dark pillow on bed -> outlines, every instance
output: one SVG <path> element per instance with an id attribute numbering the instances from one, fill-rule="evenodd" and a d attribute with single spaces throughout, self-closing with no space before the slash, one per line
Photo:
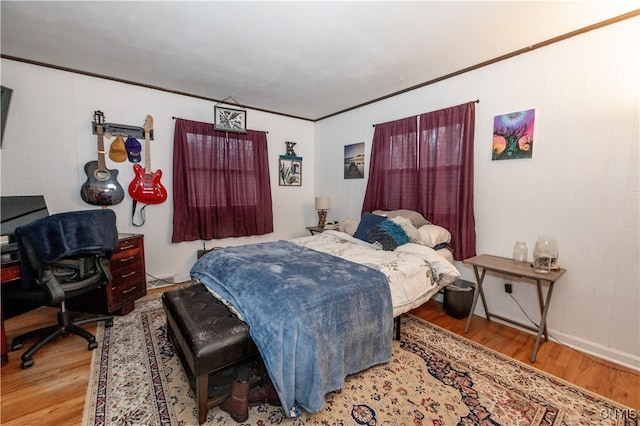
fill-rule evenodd
<path id="1" fill-rule="evenodd" d="M 369 242 L 380 244 L 384 250 L 393 251 L 399 246 L 408 243 L 409 241 L 408 235 L 402 227 L 396 223 L 390 220 L 380 222 L 376 227 L 367 230 L 367 234 L 369 237 Z"/>
<path id="2" fill-rule="evenodd" d="M 367 212 L 365 212 L 362 216 L 357 229 L 353 236 L 357 238 L 367 242 L 371 242 L 369 237 L 367 231 L 375 227 L 383 221 L 387 221 L 387 218 L 380 216 Z"/>

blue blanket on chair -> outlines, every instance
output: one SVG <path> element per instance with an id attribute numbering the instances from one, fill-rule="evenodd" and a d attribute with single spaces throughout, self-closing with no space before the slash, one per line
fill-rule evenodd
<path id="1" fill-rule="evenodd" d="M 191 270 L 192 280 L 201 282 L 234 306 L 250 327 L 250 333 L 262 356 L 286 413 L 290 416 L 296 416 L 294 408 L 295 402 L 309 412 L 319 412 L 324 406 L 326 393 L 343 388 L 345 376 L 391 360 L 393 317 L 390 290 L 385 275 L 374 269 L 306 248 L 287 241 L 278 241 L 226 248 L 212 251 L 198 260 Z"/>
<path id="2" fill-rule="evenodd" d="M 52 264 L 61 259 L 80 254 L 95 254 L 101 256 L 110 256 L 118 244 L 118 238 L 115 213 L 108 209 L 61 212 L 20 227 L 14 230 L 20 258 L 25 260 L 28 259 L 25 242 L 32 249 L 35 256 L 44 264 Z M 21 265 L 21 272 L 24 285 L 29 286 L 35 277 L 34 266 L 24 260 Z"/>

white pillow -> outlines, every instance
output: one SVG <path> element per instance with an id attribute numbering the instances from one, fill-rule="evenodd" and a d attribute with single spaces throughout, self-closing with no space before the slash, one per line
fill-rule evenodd
<path id="1" fill-rule="evenodd" d="M 398 216 L 393 218 L 389 219 L 400 226 L 404 230 L 408 237 L 410 242 L 419 243 L 421 242 L 421 238 L 417 228 L 413 225 L 411 220 L 403 217 Z"/>
<path id="2" fill-rule="evenodd" d="M 384 216 L 390 219 L 396 217 L 401 217 L 409 219 L 416 228 L 430 223 L 418 212 L 410 210 L 402 209 L 389 211 L 377 210 L 372 213 L 380 216 Z"/>
<path id="3" fill-rule="evenodd" d="M 339 224 L 339 230 L 350 235 L 353 235 L 357 229 L 358 228 L 359 220 L 355 220 L 350 218 L 346 218 L 348 219 L 343 219 Z"/>
<path id="4" fill-rule="evenodd" d="M 420 237 L 419 243 L 426 246 L 432 248 L 439 244 L 445 243 L 449 243 L 451 240 L 451 236 L 450 232 L 446 229 L 437 225 L 431 224 L 421 226 L 418 230 Z"/>

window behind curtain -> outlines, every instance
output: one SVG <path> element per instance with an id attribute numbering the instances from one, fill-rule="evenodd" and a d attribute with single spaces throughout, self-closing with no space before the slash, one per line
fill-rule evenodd
<path id="1" fill-rule="evenodd" d="M 362 211 L 407 209 L 418 211 L 430 222 L 447 228 L 451 233 L 454 258 L 460 260 L 474 256 L 476 243 L 473 204 L 473 146 L 475 115 L 475 103 L 471 102 L 466 104 L 387 123 L 376 125 L 372 146 L 370 173 Z"/>
<path id="2" fill-rule="evenodd" d="M 217 239 L 273 233 L 273 217 L 268 162 L 266 133 L 248 130 L 246 134 L 215 131 L 213 124 L 176 119 L 174 139 L 173 190 L 174 209 L 172 242 Z"/>
<path id="3" fill-rule="evenodd" d="M 370 163 L 370 169 L 367 187 L 362 212 L 377 210 L 393 210 L 401 208 L 418 211 L 420 206 L 417 186 L 418 161 L 417 126 L 416 116 L 391 122 L 376 125 Z"/>

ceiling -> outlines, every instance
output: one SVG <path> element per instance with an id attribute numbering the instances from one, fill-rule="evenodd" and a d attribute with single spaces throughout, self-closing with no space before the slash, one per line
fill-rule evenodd
<path id="1" fill-rule="evenodd" d="M 312 120 L 316 120 L 385 97 L 632 11 L 640 9 L 640 1 L 454 1 L 370 2 L 356 1 L 334 2 L 275 2 L 91 1 L 13 1 L 1 0 L 1 52 L 3 57 L 34 62 L 208 99 L 216 102 L 229 98 L 227 103 Z"/>

